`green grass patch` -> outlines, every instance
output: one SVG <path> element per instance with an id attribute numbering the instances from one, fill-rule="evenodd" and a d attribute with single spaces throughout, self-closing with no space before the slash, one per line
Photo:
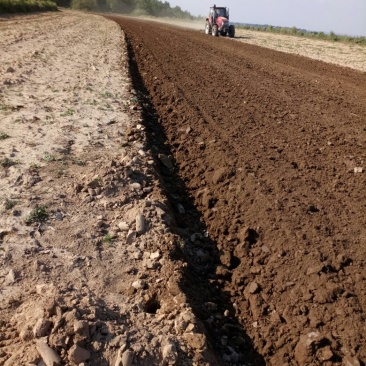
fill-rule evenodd
<path id="1" fill-rule="evenodd" d="M 0 0 L 0 13 L 27 13 L 32 12 L 53 11 L 57 11 L 57 6 L 55 2 L 48 0 Z"/>
<path id="2" fill-rule="evenodd" d="M 45 222 L 48 218 L 47 206 L 36 206 L 32 211 L 27 217 L 24 222 L 28 225 L 32 223 L 40 223 Z"/>

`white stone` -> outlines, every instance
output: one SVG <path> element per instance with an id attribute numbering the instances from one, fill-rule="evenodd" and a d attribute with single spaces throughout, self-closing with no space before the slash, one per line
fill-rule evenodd
<path id="1" fill-rule="evenodd" d="M 143 254 L 139 251 L 135 251 L 132 255 L 133 258 L 137 260 L 142 258 Z"/>
<path id="2" fill-rule="evenodd" d="M 185 215 L 183 214 L 185 214 L 185 210 L 182 204 L 178 204 L 177 207 L 179 214 Z"/>
<path id="3" fill-rule="evenodd" d="M 148 269 L 154 269 L 156 264 L 155 263 L 153 260 L 149 259 L 145 259 L 144 262 L 145 267 Z"/>
<path id="4" fill-rule="evenodd" d="M 136 218 L 136 232 L 140 234 L 144 233 L 145 229 L 145 217 L 142 215 L 137 215 Z"/>
<path id="5" fill-rule="evenodd" d="M 159 158 L 162 163 L 169 169 L 173 169 L 173 167 L 174 167 L 172 162 L 170 158 L 164 154 L 159 154 Z"/>
<path id="6" fill-rule="evenodd" d="M 132 191 L 133 190 L 137 191 L 141 190 L 141 184 L 136 182 L 134 184 L 133 182 L 130 186 Z"/>
<path id="7" fill-rule="evenodd" d="M 131 366 L 133 362 L 134 356 L 134 352 L 130 350 L 126 350 L 122 355 L 122 365 L 125 366 Z"/>
<path id="8" fill-rule="evenodd" d="M 136 239 L 137 234 L 136 231 L 129 230 L 126 239 L 127 244 L 132 244 Z"/>
<path id="9" fill-rule="evenodd" d="M 163 209 L 158 206 L 157 207 L 156 205 L 155 210 L 159 217 L 161 217 L 167 213 L 163 210 Z"/>
<path id="10" fill-rule="evenodd" d="M 36 323 L 33 329 L 34 338 L 35 337 L 42 337 L 46 336 L 49 330 L 52 323 L 48 320 L 43 318 L 40 318 Z"/>
<path id="11" fill-rule="evenodd" d="M 90 351 L 87 350 L 75 344 L 75 345 L 72 346 L 69 351 L 69 360 L 77 364 L 79 364 L 89 359 L 91 355 Z"/>
<path id="12" fill-rule="evenodd" d="M 39 354 L 46 365 L 47 366 L 56 366 L 60 365 L 61 361 L 61 359 L 59 355 L 43 341 L 39 341 L 36 345 L 36 348 Z"/>
<path id="13" fill-rule="evenodd" d="M 124 222 L 120 222 L 118 225 L 118 228 L 122 231 L 127 231 L 129 230 L 129 226 L 126 222 L 122 221 Z"/>
<path id="14" fill-rule="evenodd" d="M 164 364 L 173 365 L 175 365 L 178 357 L 178 355 L 175 344 L 171 342 L 165 345 L 162 350 L 163 360 Z"/>
<path id="15" fill-rule="evenodd" d="M 228 337 L 226 336 L 222 336 L 221 339 L 221 344 L 224 346 L 226 346 L 228 342 Z"/>
<path id="16" fill-rule="evenodd" d="M 89 325 L 87 321 L 83 320 L 77 320 L 75 321 L 74 322 L 74 332 L 86 338 L 87 338 L 90 336 Z"/>
<path id="17" fill-rule="evenodd" d="M 132 287 L 134 287 L 136 289 L 141 289 L 145 288 L 146 284 L 147 283 L 143 280 L 139 279 L 140 280 L 137 280 L 132 283 Z"/>
<path id="18" fill-rule="evenodd" d="M 17 276 L 14 270 L 12 268 L 5 277 L 5 284 L 10 285 L 14 284 L 16 282 L 17 278 Z"/>
<path id="19" fill-rule="evenodd" d="M 346 366 L 360 366 L 360 363 L 358 359 L 356 358 L 354 358 L 348 355 L 346 355 L 343 359 L 343 365 Z"/>
<path id="20" fill-rule="evenodd" d="M 157 251 L 150 254 L 150 258 L 154 260 L 156 260 L 160 258 L 161 256 L 161 254 L 159 250 L 157 250 Z"/>
<path id="21" fill-rule="evenodd" d="M 251 282 L 248 286 L 248 292 L 251 294 L 256 294 L 254 293 L 258 292 L 259 288 L 259 285 L 255 282 Z"/>

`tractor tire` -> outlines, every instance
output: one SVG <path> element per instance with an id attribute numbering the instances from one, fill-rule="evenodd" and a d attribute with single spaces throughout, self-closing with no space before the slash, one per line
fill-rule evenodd
<path id="1" fill-rule="evenodd" d="M 235 34 L 235 27 L 234 25 L 230 25 L 229 28 L 228 35 L 230 38 L 234 38 Z"/>
<path id="2" fill-rule="evenodd" d="M 218 33 L 218 27 L 215 23 L 212 27 L 212 36 L 216 36 L 220 35 Z"/>
<path id="3" fill-rule="evenodd" d="M 211 29 L 210 23 L 208 22 L 206 22 L 205 29 L 205 34 L 209 35 L 210 34 L 212 30 Z"/>

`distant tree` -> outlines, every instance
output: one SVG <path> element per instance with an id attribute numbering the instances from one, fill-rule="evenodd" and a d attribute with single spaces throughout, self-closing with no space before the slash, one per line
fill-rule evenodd
<path id="1" fill-rule="evenodd" d="M 56 5 L 62 7 L 70 7 L 71 5 L 72 0 L 55 0 Z"/>
<path id="2" fill-rule="evenodd" d="M 97 6 L 96 0 L 72 0 L 71 7 L 74 9 L 85 10 L 89 11 L 96 10 Z"/>
<path id="3" fill-rule="evenodd" d="M 109 11 L 109 6 L 107 2 L 107 0 L 96 0 L 96 6 L 98 11 Z"/>
<path id="4" fill-rule="evenodd" d="M 332 30 L 329 35 L 329 37 L 332 39 L 330 40 L 337 41 L 339 40 L 339 38 Z"/>
<path id="5" fill-rule="evenodd" d="M 195 18 L 188 12 L 183 10 L 178 6 L 172 8 L 168 1 L 152 0 L 54 0 L 60 3 L 60 6 L 67 6 L 71 5 L 72 8 L 84 10 L 113 11 L 112 12 L 137 15 L 148 15 L 160 17 L 171 17 L 191 19 Z"/>
<path id="6" fill-rule="evenodd" d="M 136 5 L 135 1 L 131 0 L 106 0 L 109 10 L 115 12 L 128 14 L 132 12 L 134 9 Z"/>

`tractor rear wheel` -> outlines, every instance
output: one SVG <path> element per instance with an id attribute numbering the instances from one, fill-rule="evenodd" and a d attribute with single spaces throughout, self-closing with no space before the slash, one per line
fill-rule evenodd
<path id="1" fill-rule="evenodd" d="M 211 27 L 209 22 L 207 20 L 205 27 L 205 34 L 209 35 L 211 32 Z"/>
<path id="2" fill-rule="evenodd" d="M 212 36 L 218 36 L 218 27 L 215 23 L 212 27 Z"/>
<path id="3" fill-rule="evenodd" d="M 230 25 L 229 28 L 228 35 L 230 38 L 234 38 L 235 34 L 235 27 L 234 25 Z"/>

